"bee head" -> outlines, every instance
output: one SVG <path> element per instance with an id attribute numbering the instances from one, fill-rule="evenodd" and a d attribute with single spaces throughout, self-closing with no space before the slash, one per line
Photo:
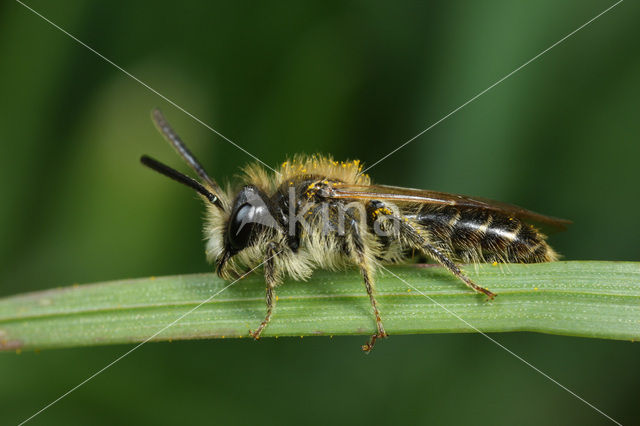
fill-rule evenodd
<path id="1" fill-rule="evenodd" d="M 206 251 L 208 259 L 216 262 L 218 274 L 226 278 L 230 277 L 228 269 L 236 269 L 232 264 L 230 268 L 225 268 L 232 257 L 246 248 L 256 245 L 278 232 L 279 226 L 273 217 L 271 205 L 268 197 L 255 185 L 246 185 L 236 195 L 233 203 L 229 203 L 231 194 L 222 190 L 218 184 L 211 178 L 168 123 L 160 111 L 156 109 L 152 113 L 153 121 L 165 138 L 187 164 L 198 175 L 199 181 L 191 178 L 148 156 L 142 156 L 141 161 L 144 165 L 168 177 L 193 189 L 202 196 L 207 206 L 207 223 L 205 227 L 205 237 L 208 241 Z"/>
<path id="2" fill-rule="evenodd" d="M 268 226 L 273 219 L 265 201 L 266 197 L 256 186 L 249 185 L 243 187 L 234 200 L 233 207 L 227 225 L 225 236 L 225 249 L 233 254 L 238 252 L 250 245 L 255 241 L 261 230 Z"/>
<path id="3" fill-rule="evenodd" d="M 207 254 L 210 261 L 215 261 L 218 275 L 226 279 L 230 279 L 239 276 L 238 267 L 242 265 L 248 266 L 253 258 L 262 250 L 261 244 L 269 241 L 280 227 L 273 217 L 271 205 L 267 196 L 254 185 L 246 185 L 237 193 L 231 206 L 230 212 L 217 212 L 210 205 L 209 224 L 205 230 L 205 235 L 208 240 L 207 247 Z M 239 259 L 233 262 L 229 262 L 236 254 L 240 254 Z M 242 251 L 246 249 L 251 249 L 246 252 Z"/>

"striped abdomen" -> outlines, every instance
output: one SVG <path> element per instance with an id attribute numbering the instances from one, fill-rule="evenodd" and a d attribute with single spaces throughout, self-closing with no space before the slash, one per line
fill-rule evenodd
<path id="1" fill-rule="evenodd" d="M 493 262 L 532 263 L 557 260 L 557 256 L 545 241 L 545 236 L 532 226 L 525 223 L 517 218 L 506 216 L 498 212 L 494 212 L 478 209 L 460 209 L 453 207 L 436 207 L 424 205 L 414 218 L 430 233 L 433 242 L 464 262 Z"/>

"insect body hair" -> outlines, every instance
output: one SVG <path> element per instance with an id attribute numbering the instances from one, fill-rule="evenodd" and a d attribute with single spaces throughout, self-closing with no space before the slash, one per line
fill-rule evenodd
<path id="1" fill-rule="evenodd" d="M 524 220 L 537 220 L 553 225 L 566 226 L 569 222 L 535 213 L 518 207 L 473 197 L 372 184 L 358 160 L 342 162 L 323 155 L 297 156 L 284 162 L 274 175 L 257 164 L 246 165 L 236 187 L 228 185 L 224 189 L 209 175 L 159 111 L 155 110 L 151 116 L 164 137 L 198 177 L 198 181 L 148 156 L 140 157 L 144 165 L 196 191 L 206 203 L 206 217 L 204 231 L 207 259 L 216 265 L 217 273 L 226 280 L 238 277 L 263 265 L 265 281 L 267 311 L 263 321 L 251 335 L 257 339 L 270 321 L 276 303 L 275 288 L 288 276 L 296 280 L 307 280 L 315 268 L 338 269 L 355 266 L 360 270 L 376 321 L 376 331 L 362 350 L 370 351 L 376 340 L 387 336 L 374 293 L 375 273 L 381 264 L 407 261 L 417 254 L 434 259 L 471 289 L 492 299 L 497 295 L 476 284 L 463 273 L 456 262 L 517 262 L 528 263 L 552 261 L 558 257 L 546 242 L 546 236 Z"/>
<path id="2" fill-rule="evenodd" d="M 236 187 L 228 187 L 225 193 L 224 206 L 231 206 L 239 189 L 246 186 L 255 186 L 271 198 L 278 196 L 285 199 L 290 187 L 299 195 L 303 195 L 313 182 L 329 181 L 356 184 L 367 184 L 371 181 L 368 176 L 361 173 L 362 167 L 359 161 L 336 161 L 329 157 L 315 154 L 310 156 L 297 156 L 281 164 L 278 174 L 272 174 L 256 163 L 246 165 Z M 306 222 L 311 226 L 299 236 L 304 242 L 303 247 L 295 252 L 284 251 L 276 261 L 279 270 L 297 280 L 306 280 L 315 268 L 339 269 L 347 266 L 348 262 L 338 248 L 339 243 L 331 234 L 323 235 L 322 217 L 318 213 Z M 271 228 L 269 232 L 256 235 L 251 245 L 227 260 L 220 273 L 224 277 L 230 277 L 256 266 L 263 260 L 265 247 L 268 243 L 273 242 L 280 246 L 287 246 L 287 231 L 282 223 L 280 228 Z M 228 207 L 222 210 L 208 205 L 204 236 L 207 241 L 206 254 L 209 261 L 219 263 L 225 256 L 225 236 L 228 232 L 228 227 L 231 211 Z M 273 200 L 263 200 L 268 203 Z"/>
<path id="3" fill-rule="evenodd" d="M 227 185 L 224 190 L 205 171 L 160 113 L 155 111 L 153 117 L 164 136 L 200 178 L 199 182 L 147 156 L 140 158 L 143 164 L 197 191 L 206 203 L 206 217 L 204 231 L 207 259 L 216 265 L 218 274 L 225 279 L 233 279 L 263 264 L 266 288 L 267 313 L 263 322 L 250 334 L 257 339 L 270 320 L 276 300 L 274 289 L 288 276 L 296 280 L 307 280 L 316 268 L 335 270 L 355 266 L 359 268 L 375 315 L 377 331 L 362 349 L 370 351 L 377 338 L 387 337 L 374 294 L 375 272 L 383 264 L 409 261 L 416 254 L 434 259 L 472 289 L 493 299 L 495 294 L 471 281 L 455 263 L 501 262 L 517 262 L 528 263 L 554 261 L 558 256 L 546 242 L 546 236 L 521 218 L 540 219 L 563 225 L 568 222 L 544 216 L 513 206 L 455 195 L 385 186 L 373 186 L 358 160 L 343 162 L 322 155 L 296 156 L 284 162 L 274 175 L 258 164 L 250 164 L 244 168 L 236 186 Z"/>
<path id="4" fill-rule="evenodd" d="M 305 218 L 307 226 L 298 232 L 299 246 L 294 251 L 290 247 L 290 238 L 285 222 L 256 234 L 248 246 L 231 257 L 225 252 L 225 235 L 229 234 L 230 207 L 221 210 L 208 205 L 205 231 L 207 257 L 210 261 L 219 263 L 224 259 L 224 267 L 219 271 L 223 277 L 230 277 L 261 264 L 267 245 L 272 243 L 285 248 L 275 262 L 279 281 L 287 275 L 297 280 L 306 280 L 315 268 L 342 269 L 354 263 L 344 248 L 350 235 L 339 235 L 338 229 L 326 233 L 327 217 L 321 211 L 326 207 L 336 217 L 340 209 L 346 211 L 355 205 L 360 207 L 356 213 L 360 236 L 364 242 L 363 256 L 373 270 L 380 263 L 398 263 L 410 260 L 416 253 L 402 238 L 382 237 L 375 234 L 370 217 L 373 205 L 370 200 L 334 200 L 324 206 L 311 208 Z M 495 212 L 478 209 L 405 202 L 398 202 L 394 207 L 399 216 L 410 222 L 425 241 L 453 260 L 465 263 L 496 262 L 503 263 L 527 263 L 553 261 L 559 257 L 546 242 L 546 236 L 520 219 Z M 319 155 L 295 157 L 283 163 L 278 174 L 271 174 L 258 164 L 251 164 L 245 167 L 239 181 L 241 186 L 234 188 L 228 187 L 221 199 L 224 206 L 231 206 L 239 188 L 250 186 L 258 188 L 268 199 L 263 201 L 271 204 L 274 215 L 286 218 L 288 208 L 295 211 L 299 206 L 290 206 L 287 199 L 289 190 L 294 192 L 298 200 L 313 203 L 318 202 L 317 188 L 332 183 L 356 185 L 370 185 L 370 177 L 361 173 L 362 167 L 358 161 L 341 162 Z"/>

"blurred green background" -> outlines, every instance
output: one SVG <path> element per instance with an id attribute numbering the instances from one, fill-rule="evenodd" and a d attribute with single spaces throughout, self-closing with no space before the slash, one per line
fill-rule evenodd
<path id="1" fill-rule="evenodd" d="M 288 154 L 322 152 L 371 164 L 614 3 L 609 1 L 363 2 L 105 2 L 29 0 L 29 5 L 270 165 L 279 164 Z M 149 111 L 158 105 L 216 179 L 228 179 L 250 158 L 17 3 L 0 2 L 0 296 L 60 286 L 122 278 L 207 271 L 201 235 L 202 206 L 189 191 L 139 166 L 138 157 L 145 152 L 185 171 L 185 167 L 151 125 Z M 316 424 L 367 423 L 604 424 L 605 418 L 480 335 L 392 336 L 367 357 L 358 348 L 364 337 L 179 342 L 147 344 L 33 420 L 33 424 L 193 423 Z M 640 4 L 626 1 L 371 170 L 374 181 L 496 198 L 576 222 L 568 232 L 552 236 L 551 243 L 568 259 L 640 260 L 639 196 Z M 500 342 L 622 423 L 638 423 L 640 346 L 630 343 L 516 333 L 495 336 Z M 114 346 L 0 355 L 0 424 L 12 424 L 23 420 L 130 348 Z"/>

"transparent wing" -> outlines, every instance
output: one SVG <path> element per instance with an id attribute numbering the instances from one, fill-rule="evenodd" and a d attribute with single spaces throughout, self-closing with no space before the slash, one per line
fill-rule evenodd
<path id="1" fill-rule="evenodd" d="M 358 185 L 338 184 L 329 191 L 328 198 L 345 199 L 367 199 L 386 200 L 404 203 L 410 203 L 444 205 L 466 208 L 475 208 L 498 212 L 508 216 L 512 216 L 527 221 L 550 227 L 558 231 L 565 230 L 571 221 L 544 215 L 513 205 L 483 198 L 433 191 L 382 185 Z"/>

